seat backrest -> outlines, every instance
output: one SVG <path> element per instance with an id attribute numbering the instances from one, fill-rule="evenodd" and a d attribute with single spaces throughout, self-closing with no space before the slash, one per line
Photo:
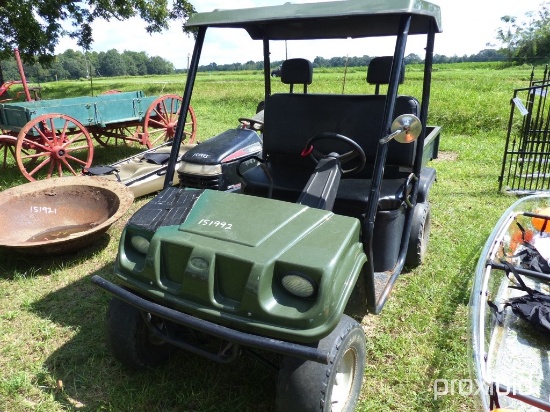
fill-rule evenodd
<path id="1" fill-rule="evenodd" d="M 295 58 L 293 59 L 289 59 L 284 61 L 281 66 L 281 79 L 282 83 L 290 85 L 290 91 L 292 94 L 294 84 L 303 84 L 304 88 L 304 93 L 307 93 L 307 85 L 312 84 L 313 66 L 309 60 L 300 58 Z"/>
<path id="2" fill-rule="evenodd" d="M 393 60 L 393 56 L 380 56 L 372 59 L 369 64 L 367 70 L 367 77 L 366 79 L 369 84 L 375 85 L 375 94 L 379 94 L 379 86 L 382 84 L 389 84 L 390 77 L 392 64 Z M 401 85 L 404 81 L 404 64 L 400 73 L 399 82 Z"/>
<path id="3" fill-rule="evenodd" d="M 322 132 L 330 132 L 342 134 L 356 141 L 364 149 L 369 164 L 374 163 L 382 126 L 382 121 L 386 95 L 335 95 L 313 94 L 275 94 L 266 99 L 264 133 L 263 137 L 264 155 L 272 160 L 277 159 L 287 162 L 298 159 L 308 139 Z M 415 144 L 402 144 L 391 141 L 386 163 L 402 167 L 412 167 L 414 163 Z M 416 99 L 408 96 L 398 96 L 393 118 L 401 114 L 418 114 L 420 105 Z M 349 151 L 349 148 L 334 142 L 327 142 L 316 147 L 322 150 L 336 150 Z"/>

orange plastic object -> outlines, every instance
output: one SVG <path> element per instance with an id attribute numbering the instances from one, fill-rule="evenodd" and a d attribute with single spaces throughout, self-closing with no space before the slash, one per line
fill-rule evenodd
<path id="1" fill-rule="evenodd" d="M 540 231 L 542 231 L 543 227 L 545 232 L 550 232 L 550 220 L 549 220 L 538 218 L 533 217 L 531 220 L 532 220 L 532 224 L 534 228 Z M 538 210 L 535 212 L 538 214 L 550 217 L 550 207 Z"/>

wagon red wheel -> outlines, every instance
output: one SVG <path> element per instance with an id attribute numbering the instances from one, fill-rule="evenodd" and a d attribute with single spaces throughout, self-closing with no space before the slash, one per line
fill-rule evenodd
<path id="1" fill-rule="evenodd" d="M 73 175 L 80 174 L 82 168 L 91 166 L 93 155 L 93 143 L 89 133 L 83 125 L 69 116 L 62 114 L 45 114 L 30 121 L 23 127 L 19 133 L 15 150 L 16 160 L 19 168 L 22 173 L 30 182 L 44 178 L 49 178 L 55 175 L 60 176 L 67 172 Z M 30 150 L 34 150 L 36 152 L 30 155 Z"/>
<path id="2" fill-rule="evenodd" d="M 182 102 L 182 98 L 176 95 L 165 95 L 158 98 L 151 104 L 147 110 L 144 121 L 143 136 L 143 143 L 149 148 L 154 147 L 173 138 L 175 134 L 177 123 Z M 196 135 L 196 117 L 194 111 L 190 105 L 184 131 L 185 137 L 181 142 L 194 143 Z"/>

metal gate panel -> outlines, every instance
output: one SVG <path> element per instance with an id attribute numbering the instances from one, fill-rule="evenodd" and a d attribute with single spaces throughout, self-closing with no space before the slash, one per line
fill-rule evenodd
<path id="1" fill-rule="evenodd" d="M 542 80 L 534 80 L 534 69 L 528 87 L 515 89 L 512 99 L 505 148 L 499 180 L 499 189 L 519 194 L 545 193 L 550 191 L 550 101 L 546 101 L 550 86 L 548 66 L 546 66 Z"/>

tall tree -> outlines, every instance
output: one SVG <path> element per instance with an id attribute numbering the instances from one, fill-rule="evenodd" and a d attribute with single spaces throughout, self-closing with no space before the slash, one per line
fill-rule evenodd
<path id="1" fill-rule="evenodd" d="M 174 71 L 174 67 L 172 63 L 158 56 L 155 56 L 148 59 L 147 64 L 147 68 L 148 74 L 169 74 Z"/>
<path id="2" fill-rule="evenodd" d="M 77 39 L 77 44 L 88 52 L 93 41 L 92 22 L 97 19 L 109 20 L 114 19 L 123 20 L 137 16 L 144 20 L 147 24 L 146 30 L 150 33 L 160 32 L 167 27 L 170 20 L 181 20 L 184 31 L 187 18 L 195 10 L 192 4 L 187 0 L 166 0 L 119 0 L 115 1 L 95 0 L 88 0 L 84 2 L 80 0 L 0 0 L 0 62 L 13 55 L 13 49 L 18 48 L 23 61 L 31 63 L 37 60 L 41 63 L 47 64 L 53 62 L 55 47 L 62 36 L 68 36 Z M 65 26 L 71 26 L 69 30 L 65 30 Z"/>
<path id="3" fill-rule="evenodd" d="M 126 70 L 125 61 L 123 57 L 119 53 L 116 49 L 112 49 L 106 52 L 99 52 L 99 70 L 102 76 L 121 76 L 126 74 Z"/>
<path id="4" fill-rule="evenodd" d="M 517 33 L 517 27 L 516 23 L 517 17 L 513 16 L 506 15 L 501 17 L 501 20 L 506 26 L 498 28 L 496 37 L 503 45 L 502 51 L 506 56 L 508 60 L 512 60 L 517 44 L 519 37 Z"/>
<path id="5" fill-rule="evenodd" d="M 122 55 L 125 61 L 127 70 L 127 74 L 132 75 L 144 75 L 148 74 L 147 64 L 149 58 L 145 52 L 138 52 L 125 50 Z"/>
<path id="6" fill-rule="evenodd" d="M 79 51 L 75 51 L 71 49 L 68 49 L 58 56 L 58 60 L 62 65 L 64 69 L 69 73 L 69 77 L 73 79 L 85 78 L 88 74 L 88 69 L 86 61 L 83 54 Z"/>
<path id="7" fill-rule="evenodd" d="M 541 3 L 537 12 L 532 12 L 526 13 L 526 19 L 521 21 L 512 16 L 504 16 L 500 19 L 507 25 L 505 27 L 498 30 L 496 38 L 504 45 L 503 51 L 509 60 L 521 63 L 533 63 L 537 64 L 550 62 L 550 2 Z"/>

